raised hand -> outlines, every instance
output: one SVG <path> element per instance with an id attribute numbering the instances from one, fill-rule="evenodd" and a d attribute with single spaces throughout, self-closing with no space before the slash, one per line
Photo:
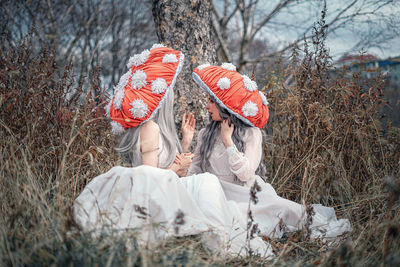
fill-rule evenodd
<path id="1" fill-rule="evenodd" d="M 182 139 L 181 144 L 183 152 L 187 152 L 193 139 L 196 122 L 196 121 L 193 114 L 191 113 L 187 114 L 185 113 L 183 114 L 181 130 L 182 134 Z"/>
<path id="2" fill-rule="evenodd" d="M 221 136 L 225 147 L 228 147 L 233 145 L 232 135 L 234 130 L 234 124 L 230 122 L 230 120 L 229 118 L 224 120 L 221 123 Z"/>

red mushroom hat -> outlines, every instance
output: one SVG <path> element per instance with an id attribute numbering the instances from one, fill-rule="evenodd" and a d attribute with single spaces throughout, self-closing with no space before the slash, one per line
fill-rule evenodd
<path id="1" fill-rule="evenodd" d="M 195 82 L 204 90 L 221 106 L 250 126 L 254 126 L 259 128 L 263 128 L 267 122 L 269 117 L 268 102 L 264 94 L 258 90 L 256 82 L 251 80 L 247 75 L 242 75 L 236 71 L 236 67 L 230 63 L 224 63 L 220 66 L 213 66 L 209 64 L 201 65 L 194 69 L 192 75 Z"/>
<path id="2" fill-rule="evenodd" d="M 149 50 L 145 50 L 141 53 L 137 54 L 130 58 L 127 67 L 130 69 L 120 79 L 115 88 L 115 93 L 106 108 L 108 114 L 112 121 L 112 132 L 116 134 L 121 134 L 126 129 L 138 126 L 152 118 L 155 113 L 160 107 L 165 100 L 170 89 L 174 87 L 177 77 L 181 70 L 183 65 L 184 57 L 183 53 L 164 46 L 160 44 L 156 44 Z"/>

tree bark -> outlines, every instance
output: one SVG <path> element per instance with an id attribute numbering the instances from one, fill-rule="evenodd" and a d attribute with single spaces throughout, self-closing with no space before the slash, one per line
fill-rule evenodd
<path id="1" fill-rule="evenodd" d="M 152 10 L 157 34 L 160 42 L 172 48 L 180 51 L 184 53 L 185 57 L 184 65 L 181 73 L 178 78 L 175 88 L 176 104 L 175 109 L 177 122 L 181 120 L 181 114 L 186 111 L 190 110 L 195 112 L 197 121 L 199 126 L 203 126 L 208 117 L 204 107 L 207 99 L 194 82 L 192 78 L 192 70 L 200 64 L 208 63 L 213 64 L 217 60 L 215 43 L 212 34 L 212 23 L 211 0 L 187 0 L 183 1 L 165 0 L 153 0 Z"/>

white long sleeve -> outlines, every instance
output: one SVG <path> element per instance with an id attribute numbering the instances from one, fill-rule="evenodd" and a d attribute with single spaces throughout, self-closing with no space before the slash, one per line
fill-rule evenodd
<path id="1" fill-rule="evenodd" d="M 202 137 L 204 133 L 204 129 L 200 130 L 197 140 L 197 144 L 194 153 L 194 157 L 188 172 L 188 175 L 197 174 L 204 172 L 209 172 L 215 175 L 220 179 L 232 183 L 252 185 L 253 181 L 255 178 L 255 172 L 261 160 L 262 154 L 262 136 L 261 131 L 257 128 L 248 128 L 248 129 L 243 139 L 246 145 L 244 154 L 238 151 L 235 146 L 225 148 L 220 133 L 218 133 L 217 139 L 209 159 L 209 163 L 204 171 L 200 168 L 200 147 L 202 143 Z M 235 176 L 240 180 L 238 182 Z"/>
<path id="2" fill-rule="evenodd" d="M 256 169 L 257 169 L 260 163 L 262 155 L 262 135 L 259 129 L 254 127 L 248 130 L 244 139 L 245 145 L 245 152 L 243 153 L 238 151 L 235 145 L 231 146 L 226 149 L 228 156 L 228 160 L 231 172 L 236 175 L 239 180 L 243 182 L 247 182 L 254 177 Z"/>

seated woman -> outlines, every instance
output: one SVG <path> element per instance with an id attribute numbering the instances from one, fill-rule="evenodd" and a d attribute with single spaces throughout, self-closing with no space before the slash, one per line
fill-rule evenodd
<path id="1" fill-rule="evenodd" d="M 202 65 L 193 70 L 193 80 L 209 95 L 209 102 L 206 108 L 211 117 L 211 122 L 203 129 L 199 133 L 197 146 L 195 150 L 193 161 L 189 169 L 189 175 L 207 172 L 214 174 L 219 178 L 227 199 L 235 201 L 243 214 L 247 214 L 249 207 L 249 202 L 252 215 L 263 235 L 271 237 L 281 237 L 284 231 L 294 231 L 301 228 L 305 223 L 307 216 L 304 206 L 289 200 L 279 197 L 271 185 L 263 181 L 259 175 L 262 165 L 262 135 L 260 130 L 265 126 L 269 116 L 266 97 L 257 88 L 257 84 L 247 76 L 238 74 L 235 66 L 229 63 L 224 63 L 220 66 Z M 345 219 L 337 220 L 334 209 L 318 205 L 312 205 L 315 214 L 312 216 L 311 237 L 320 237 L 331 242 L 344 233 L 351 230 L 349 221 Z M 257 192 L 258 203 L 254 204 L 250 200 L 250 189 L 256 181 L 262 192 Z"/>
<path id="2" fill-rule="evenodd" d="M 131 58 L 128 65 L 129 71 L 122 76 L 107 110 L 111 119 L 114 133 L 124 133 L 118 150 L 134 168 L 117 166 L 105 173 L 94 178 L 84 189 L 73 204 L 73 216 L 78 225 L 85 231 L 93 232 L 138 229 L 138 239 L 141 243 L 150 244 L 172 235 L 192 235 L 202 233 L 205 246 L 215 252 L 234 254 L 246 252 L 246 223 L 234 201 L 227 201 L 217 177 L 208 173 L 181 178 L 176 174 L 186 173 L 192 158 L 191 154 L 180 154 L 179 158 L 175 158 L 182 150 L 175 129 L 173 106 L 174 97 L 173 88 L 177 77 L 182 67 L 184 55 L 178 51 L 157 44 L 151 50 L 147 50 Z M 191 116 L 184 124 L 184 129 L 188 128 L 184 137 L 184 150 L 189 146 L 193 135 L 194 120 Z M 271 255 L 271 248 L 260 239 L 254 239 L 250 245 L 264 255 Z M 155 228 L 150 226 L 155 224 L 159 226 Z"/>

